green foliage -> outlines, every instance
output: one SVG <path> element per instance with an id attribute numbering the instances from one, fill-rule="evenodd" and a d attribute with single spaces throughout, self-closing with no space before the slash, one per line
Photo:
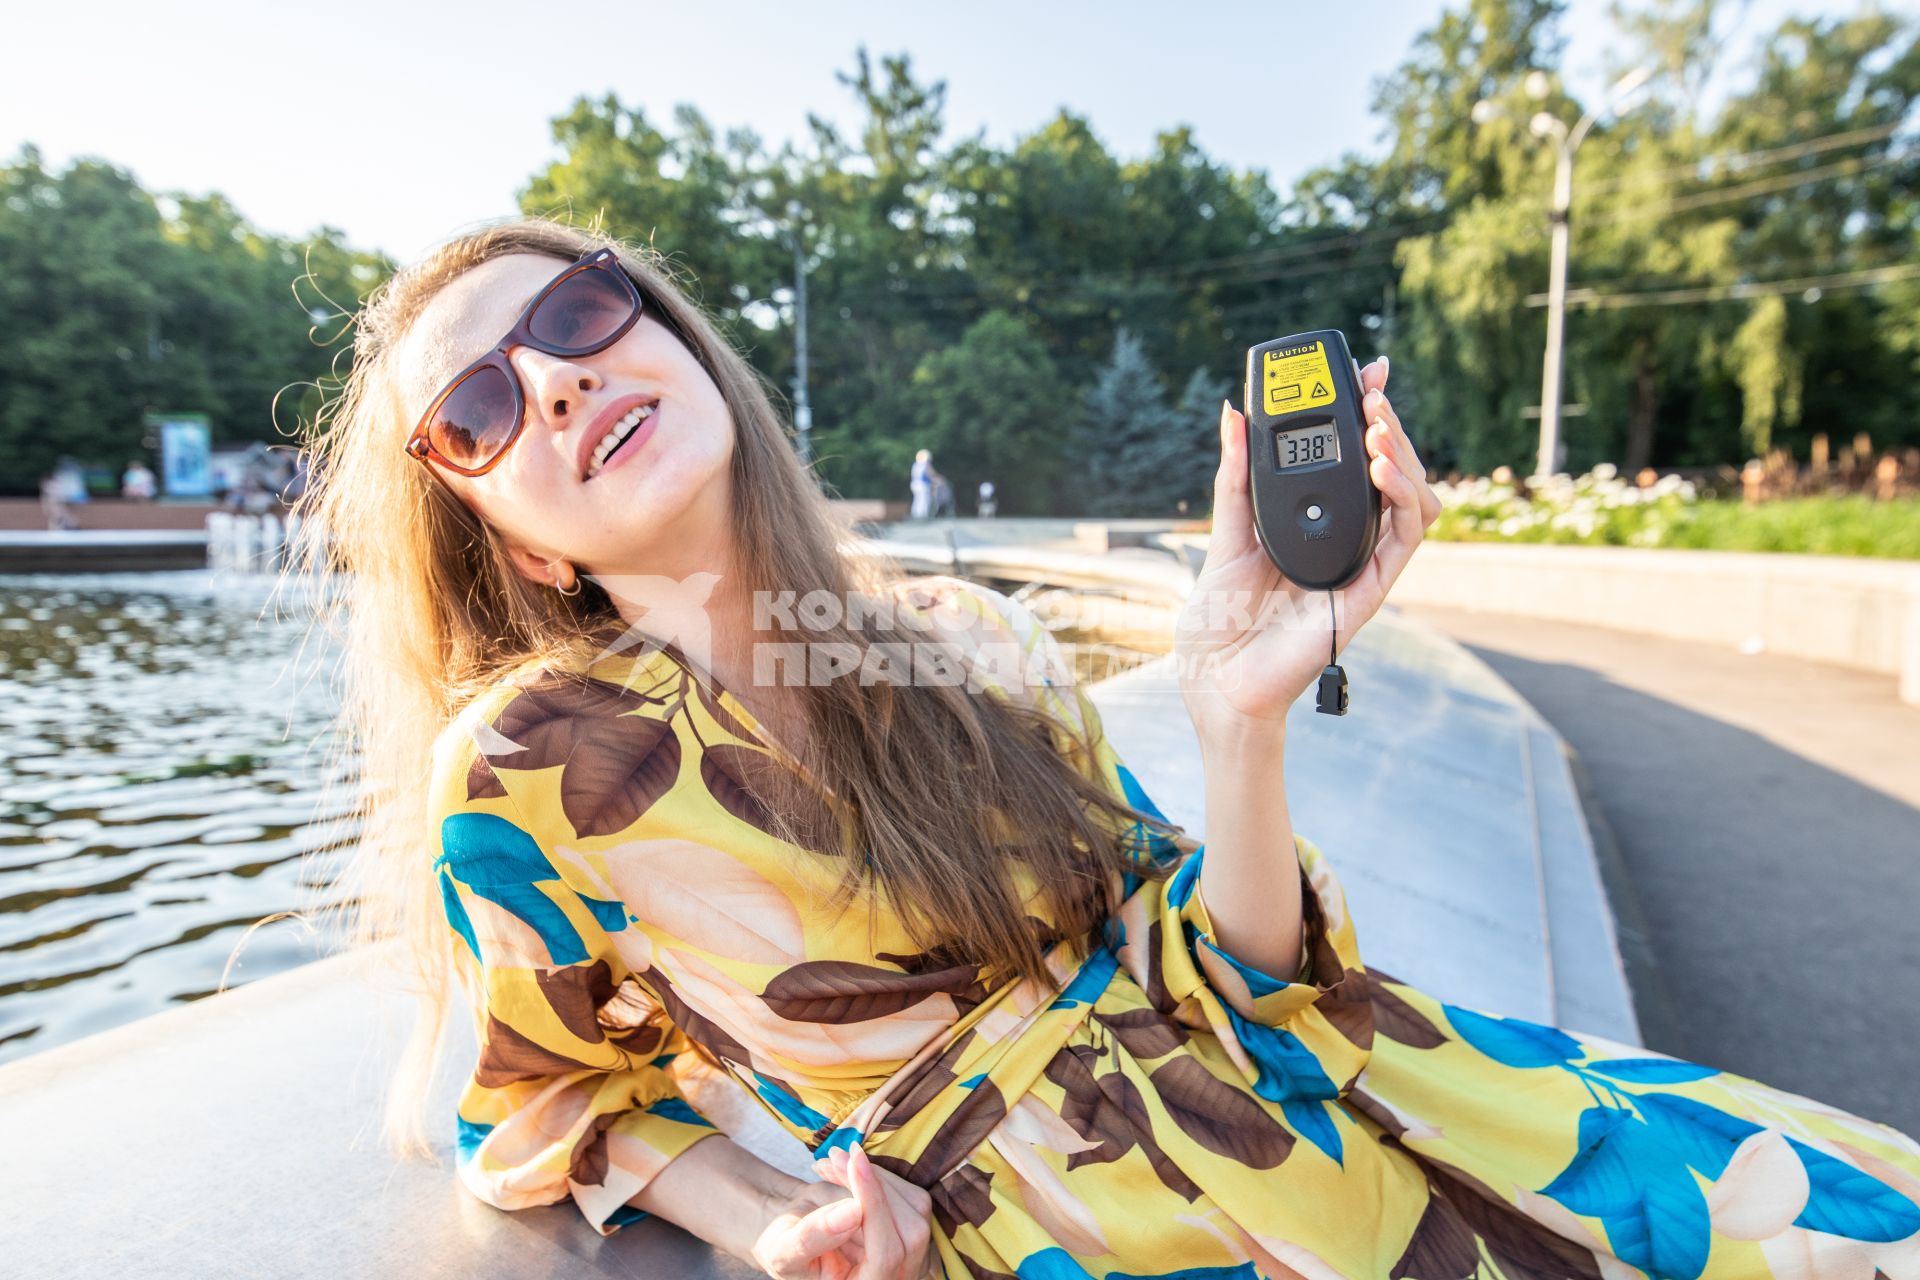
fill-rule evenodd
<path id="1" fill-rule="evenodd" d="M 299 242 L 258 233 L 220 195 L 153 197 L 120 170 L 96 160 L 78 160 L 62 172 L 48 171 L 36 149 L 27 147 L 0 174 L 0 329 L 9 339 L 0 345 L 0 491 L 28 494 L 62 454 L 117 470 L 135 457 L 156 461 L 143 419 L 148 410 L 208 413 L 216 444 L 283 443 L 297 413 L 315 408 L 310 384 L 326 373 L 334 353 L 315 344 L 311 333 L 333 334 L 340 320 L 316 321 L 311 310 L 351 306 L 392 271 L 390 262 L 347 248 L 338 232 L 325 227 Z"/>
<path id="2" fill-rule="evenodd" d="M 993 480 L 1001 514 L 1034 514 L 1052 511 L 1058 488 L 1071 479 L 1072 458 L 1063 444 L 1072 407 L 1047 350 L 1024 321 L 1004 311 L 992 311 L 968 328 L 955 346 L 928 356 L 913 374 L 911 393 L 918 408 L 912 430 L 899 436 L 899 453 L 888 459 L 902 489 L 916 448 L 930 448 L 935 466 L 952 481 L 957 499 L 975 492 L 980 480 Z"/>
<path id="3" fill-rule="evenodd" d="M 1920 559 L 1920 498 L 1880 502 L 1856 495 L 1791 498 L 1756 504 L 1725 500 L 1697 500 L 1692 484 L 1670 476 L 1645 489 L 1625 482 L 1608 463 L 1580 476 L 1560 476 L 1527 492 L 1509 481 L 1477 479 L 1457 484 L 1435 484 L 1444 509 L 1426 536 L 1441 541 L 1474 541 L 1682 548 Z"/>
<path id="4" fill-rule="evenodd" d="M 1112 353 L 1087 390 L 1073 436 L 1082 485 L 1080 509 L 1090 514 L 1119 516 L 1165 514 L 1170 505 L 1167 467 L 1183 450 L 1185 442 L 1169 429 L 1169 413 L 1164 385 L 1148 359 L 1139 337 L 1123 327 L 1116 333 Z"/>
<path id="5" fill-rule="evenodd" d="M 1394 400 L 1433 473 L 1533 467 L 1543 351 L 1554 150 L 1527 123 L 1543 110 L 1567 126 L 1594 110 L 1575 168 L 1564 395 L 1585 410 L 1563 424 L 1569 468 L 1734 464 L 1771 444 L 1804 456 L 1813 433 L 1870 434 L 1878 447 L 1920 446 L 1920 278 L 1854 288 L 1862 272 L 1920 262 L 1920 154 L 1906 125 L 1920 96 L 1920 24 L 1883 13 L 1784 22 L 1710 112 L 1703 93 L 1740 15 L 1713 0 L 1628 0 L 1616 9 L 1619 65 L 1659 68 L 1640 100 L 1617 108 L 1573 99 L 1561 81 L 1563 0 L 1453 0 L 1374 92 L 1380 154 L 1350 155 L 1284 183 L 1218 162 L 1173 120 L 1144 156 L 1116 156 L 1087 119 L 1066 109 L 1007 143 L 946 135 L 946 84 L 917 78 L 908 58 L 858 52 L 838 80 L 860 109 L 850 130 L 811 115 L 804 138 L 777 148 L 683 106 L 658 120 L 610 95 L 578 98 L 551 122 L 556 155 L 519 192 L 524 211 L 579 219 L 662 250 L 774 389 L 794 385 L 796 273 L 806 272 L 815 460 L 823 482 L 847 496 L 902 495 L 913 449 L 928 444 L 960 488 L 992 477 L 1009 512 L 1204 510 L 1217 457 L 1217 398 L 1235 397 L 1247 346 L 1305 328 L 1340 327 L 1361 359 L 1394 355 Z M 48 174 L 30 149 L 0 172 L 0 325 L 17 338 L 0 351 L 0 482 L 27 489 L 60 447 L 115 465 L 137 449 L 144 407 L 209 411 L 220 441 L 267 437 L 271 392 L 326 367 L 287 288 L 307 263 L 327 294 L 348 306 L 390 268 L 327 231 L 290 243 L 251 230 L 218 195 L 154 198 L 99 161 Z M 1124 347 L 1131 397 L 1113 380 Z"/>
<path id="6" fill-rule="evenodd" d="M 1920 499 L 1879 502 L 1855 495 L 1780 500 L 1751 506 L 1733 502 L 1702 503 L 1660 543 L 1665 546 L 1912 559 L 1920 559 Z"/>

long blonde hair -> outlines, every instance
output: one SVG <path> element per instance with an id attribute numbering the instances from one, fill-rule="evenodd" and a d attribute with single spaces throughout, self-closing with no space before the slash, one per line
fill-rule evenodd
<path id="1" fill-rule="evenodd" d="M 621 621 L 612 600 L 587 578 L 574 597 L 531 582 L 513 567 L 501 538 L 402 449 L 407 411 L 393 366 L 397 344 L 434 296 L 461 273 L 501 255 L 532 252 L 569 262 L 602 245 L 614 247 L 654 316 L 679 335 L 714 380 L 732 415 L 737 439 L 731 466 L 738 571 L 751 591 L 877 595 L 902 580 L 897 566 L 861 556 L 794 450 L 767 384 L 684 294 L 659 254 L 553 221 L 524 218 L 458 237 L 379 287 L 357 315 L 352 366 L 341 387 L 303 432 L 313 480 L 294 506 L 306 529 L 288 574 L 330 583 L 315 618 L 340 644 L 340 752 L 352 765 L 348 823 L 358 829 L 333 880 L 323 920 L 337 949 L 402 939 L 420 1012 L 388 1092 L 384 1131 L 397 1152 L 431 1153 L 423 1111 L 444 1026 L 452 973 L 451 937 L 433 880 L 425 772 L 435 738 L 475 695 L 526 662 L 592 653 Z M 1056 938 L 1084 939 L 1108 916 L 1114 872 L 1131 867 L 1115 832 L 1152 819 L 1093 782 L 1061 754 L 1058 723 L 1027 706 L 951 685 L 837 680 L 794 688 L 808 730 L 796 759 L 835 798 L 843 846 L 867 856 L 844 858 L 843 905 L 864 889 L 883 897 L 922 947 L 951 946 L 996 976 L 1045 976 L 1043 947 Z M 920 638 L 878 614 L 807 631 L 807 640 L 869 645 Z M 1037 929 L 1026 893 L 1036 884 L 1054 929 Z M 967 785 L 966 803 L 955 803 L 955 779 Z M 776 814 L 799 836 L 800 817 Z M 1032 878 L 1023 890 L 1016 860 Z"/>

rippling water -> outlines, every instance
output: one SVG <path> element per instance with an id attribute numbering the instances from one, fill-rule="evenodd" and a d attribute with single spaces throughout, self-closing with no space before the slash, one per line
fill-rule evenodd
<path id="1" fill-rule="evenodd" d="M 320 805 L 342 799 L 323 792 L 334 703 L 325 681 L 335 655 L 319 635 L 308 636 L 306 603 L 274 594 L 272 578 L 187 571 L 108 575 L 0 575 L 0 1063 L 217 992 L 291 968 L 324 954 L 313 932 L 299 918 L 278 919 L 241 936 L 264 916 L 313 906 L 306 878 L 320 869 L 303 855 L 351 837 L 349 828 Z M 1084 682 L 1114 674 L 1149 655 L 1067 627 L 1059 631 Z"/>
<path id="2" fill-rule="evenodd" d="M 301 855 L 344 833 L 320 806 L 334 705 L 325 683 L 332 656 L 316 635 L 301 653 L 308 620 L 304 603 L 273 596 L 271 579 L 187 571 L 116 575 L 0 576 L 0 1062 L 214 993 L 247 926 L 275 912 L 310 907 Z M 253 930 L 224 980 L 231 988 L 322 955 L 302 920 L 282 918 Z"/>

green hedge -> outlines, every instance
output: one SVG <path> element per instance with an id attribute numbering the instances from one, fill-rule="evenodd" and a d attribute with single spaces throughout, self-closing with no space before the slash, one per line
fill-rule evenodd
<path id="1" fill-rule="evenodd" d="M 1646 503 L 1592 510 L 1583 521 L 1555 520 L 1553 511 L 1508 500 L 1497 512 L 1480 503 L 1448 506 L 1427 535 L 1438 540 L 1640 546 L 1920 559 L 1920 498 L 1881 502 L 1854 495 L 1784 499 L 1755 505 L 1723 500 L 1687 501 L 1675 494 Z"/>

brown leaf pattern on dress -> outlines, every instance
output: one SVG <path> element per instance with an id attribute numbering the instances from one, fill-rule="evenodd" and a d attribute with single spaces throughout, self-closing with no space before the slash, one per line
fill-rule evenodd
<path id="1" fill-rule="evenodd" d="M 733 817 L 769 835 L 782 838 L 771 816 L 775 811 L 786 815 L 797 833 L 799 846 L 824 855 L 840 852 L 839 831 L 830 811 L 789 769 L 766 750 L 716 742 L 701 752 L 700 769 L 702 782 L 717 803 Z"/>
<path id="2" fill-rule="evenodd" d="M 1148 980 L 1145 993 L 1152 1007 L 1163 1015 L 1173 1015 L 1178 1003 L 1172 997 L 1165 984 L 1162 958 L 1162 925 L 1155 919 L 1148 927 L 1146 954 L 1148 971 Z"/>
<path id="3" fill-rule="evenodd" d="M 955 1067 L 977 1036 L 976 1032 L 970 1029 L 958 1037 L 937 1057 L 918 1072 L 882 1119 L 876 1131 L 885 1132 L 897 1129 L 907 1123 L 958 1079 Z"/>
<path id="4" fill-rule="evenodd" d="M 469 801 L 503 798 L 508 795 L 506 788 L 489 764 L 486 756 L 482 754 L 476 756 L 469 768 L 467 778 L 467 797 Z"/>
<path id="5" fill-rule="evenodd" d="M 598 1009 L 613 997 L 616 989 L 608 962 L 602 958 L 589 966 L 578 965 L 535 972 L 535 978 L 539 989 L 562 1023 L 576 1038 L 589 1043 L 599 1043 L 605 1039 L 605 1033 L 596 1015 Z"/>
<path id="6" fill-rule="evenodd" d="M 950 1238 L 961 1223 L 979 1228 L 994 1214 L 996 1206 L 991 1196 L 991 1175 L 971 1164 L 963 1164 L 937 1182 L 929 1191 L 932 1202 L 932 1211 L 941 1230 Z"/>
<path id="7" fill-rule="evenodd" d="M 1408 1128 L 1394 1113 L 1362 1088 L 1355 1085 L 1347 1091 L 1346 1099 L 1353 1109 L 1385 1131 L 1395 1139 L 1403 1138 Z"/>
<path id="8" fill-rule="evenodd" d="M 1481 1261 L 1477 1237 L 1465 1224 L 1457 1210 L 1441 1196 L 1430 1195 L 1426 1206 L 1405 1249 L 1389 1274 L 1389 1280 L 1472 1280 L 1479 1272 Z"/>
<path id="9" fill-rule="evenodd" d="M 744 1065 L 752 1061 L 748 1050 L 724 1028 L 689 1006 L 673 987 L 671 981 L 657 969 L 650 968 L 636 976 L 656 994 L 672 1025 L 679 1029 L 690 1040 L 706 1049 L 717 1058 Z"/>
<path id="10" fill-rule="evenodd" d="M 792 1021 L 835 1024 L 863 1022 L 897 1013 L 938 993 L 963 991 L 976 982 L 978 972 L 971 965 L 915 974 L 842 961 L 799 962 L 785 969 L 767 984 L 762 997 L 775 1014 Z"/>
<path id="11" fill-rule="evenodd" d="M 1150 1072 L 1150 1078 L 1168 1112 L 1180 1129 L 1207 1150 L 1234 1159 L 1254 1170 L 1278 1167 L 1289 1155 L 1295 1141 L 1294 1135 L 1268 1115 L 1250 1096 L 1213 1075 L 1200 1061 L 1181 1055 Z"/>
<path id="12" fill-rule="evenodd" d="M 483 1047 L 478 1056 L 473 1074 L 474 1081 L 485 1088 L 498 1088 L 508 1084 L 588 1069 L 588 1064 L 560 1054 L 531 1040 L 495 1016 L 489 1013 Z"/>
<path id="13" fill-rule="evenodd" d="M 669 1030 L 662 1005 L 642 988 L 637 980 L 629 975 L 606 999 L 599 1002 L 595 1011 L 596 1021 L 610 1043 L 626 1052 L 639 1057 L 653 1057 L 664 1046 Z"/>
<path id="14" fill-rule="evenodd" d="M 630 827 L 673 787 L 680 769 L 681 748 L 670 722 L 631 714 L 651 701 L 621 687 L 597 680 L 552 678 L 527 686 L 501 711 L 494 728 L 523 749 L 503 756 L 497 764 L 526 771 L 561 766 L 560 807 L 579 837 L 613 835 Z"/>
<path id="15" fill-rule="evenodd" d="M 1303 867 L 1301 874 L 1303 930 L 1310 941 L 1310 967 L 1307 977 L 1322 989 L 1314 1007 L 1351 1043 L 1364 1052 L 1371 1049 L 1375 1031 L 1374 1012 L 1366 970 L 1347 967 L 1329 936 L 1329 928 L 1320 899 Z M 1351 1080 L 1340 1082 L 1342 1089 L 1351 1085 Z"/>
<path id="16" fill-rule="evenodd" d="M 1365 972 L 1359 969 L 1347 969 L 1331 990 L 1322 993 L 1316 1004 L 1327 1020 L 1344 1038 L 1363 1051 L 1371 1051 L 1376 1029 L 1374 1006 Z"/>
<path id="17" fill-rule="evenodd" d="M 1160 1058 L 1176 1050 L 1187 1041 L 1188 1034 L 1177 1022 L 1155 1009 L 1141 1008 L 1114 1014 L 1094 1013 L 1095 1022 L 1109 1030 L 1132 1056 L 1143 1061 Z"/>
<path id="18" fill-rule="evenodd" d="M 1128 1080 L 1117 1071 L 1096 1077 L 1095 1069 L 1100 1055 L 1089 1045 L 1068 1045 L 1057 1051 L 1047 1065 L 1043 1074 L 1063 1091 L 1064 1097 L 1059 1114 L 1083 1139 L 1101 1144 L 1091 1150 L 1070 1153 L 1066 1168 L 1070 1171 L 1085 1164 L 1108 1163 L 1119 1159 L 1134 1147 L 1140 1134 L 1127 1107 L 1128 1094 L 1137 1094 Z"/>
<path id="19" fill-rule="evenodd" d="M 971 1155 L 1008 1113 L 1007 1104 L 998 1087 L 990 1080 L 982 1080 L 969 1091 L 969 1096 L 959 1104 L 901 1176 L 929 1190 L 934 1183 Z"/>
<path id="20" fill-rule="evenodd" d="M 710 717 L 727 733 L 749 744 L 764 745 L 759 737 L 725 705 L 724 701 L 706 683 L 695 680 L 694 684 L 699 701 Z"/>
<path id="21" fill-rule="evenodd" d="M 1603 1280 L 1595 1252 L 1568 1240 L 1525 1215 L 1479 1179 L 1461 1169 L 1427 1155 L 1414 1154 L 1428 1180 L 1429 1196 L 1446 1199 L 1468 1229 L 1478 1235 L 1488 1252 L 1505 1274 L 1522 1277 L 1553 1277 L 1557 1280 Z M 1383 1143 L 1400 1146 L 1396 1138 L 1383 1138 Z"/>
<path id="22" fill-rule="evenodd" d="M 1101 1074 L 1094 1070 L 1103 1054 L 1087 1045 L 1071 1046 L 1057 1053 L 1046 1069 L 1046 1076 L 1067 1094 L 1060 1114 L 1083 1138 L 1103 1144 L 1098 1149 L 1070 1154 L 1067 1166 L 1069 1171 L 1083 1164 L 1116 1161 L 1137 1145 L 1162 1183 L 1192 1204 L 1203 1192 L 1160 1147 L 1153 1133 L 1151 1113 L 1135 1083 L 1118 1069 Z"/>
<path id="23" fill-rule="evenodd" d="M 603 1185 L 609 1166 L 607 1130 L 622 1118 L 623 1112 L 613 1111 L 595 1116 L 587 1132 L 576 1146 L 570 1164 L 568 1177 L 573 1181 L 585 1185 Z"/>
<path id="24" fill-rule="evenodd" d="M 877 953 L 875 959 L 895 965 L 909 974 L 922 974 L 965 966 L 975 973 L 975 980 L 965 987 L 948 991 L 954 1000 L 958 1017 L 963 1017 L 990 994 L 986 983 L 979 979 L 979 963 L 968 956 L 959 943 L 950 942 L 937 945 L 927 951 L 907 954 Z"/>
<path id="25" fill-rule="evenodd" d="M 1432 1049 L 1447 1043 L 1447 1037 L 1432 1021 L 1406 1001 L 1388 988 L 1388 984 L 1405 986 L 1397 980 L 1375 969 L 1369 969 L 1369 986 L 1376 1028 L 1390 1039 L 1416 1049 Z"/>

